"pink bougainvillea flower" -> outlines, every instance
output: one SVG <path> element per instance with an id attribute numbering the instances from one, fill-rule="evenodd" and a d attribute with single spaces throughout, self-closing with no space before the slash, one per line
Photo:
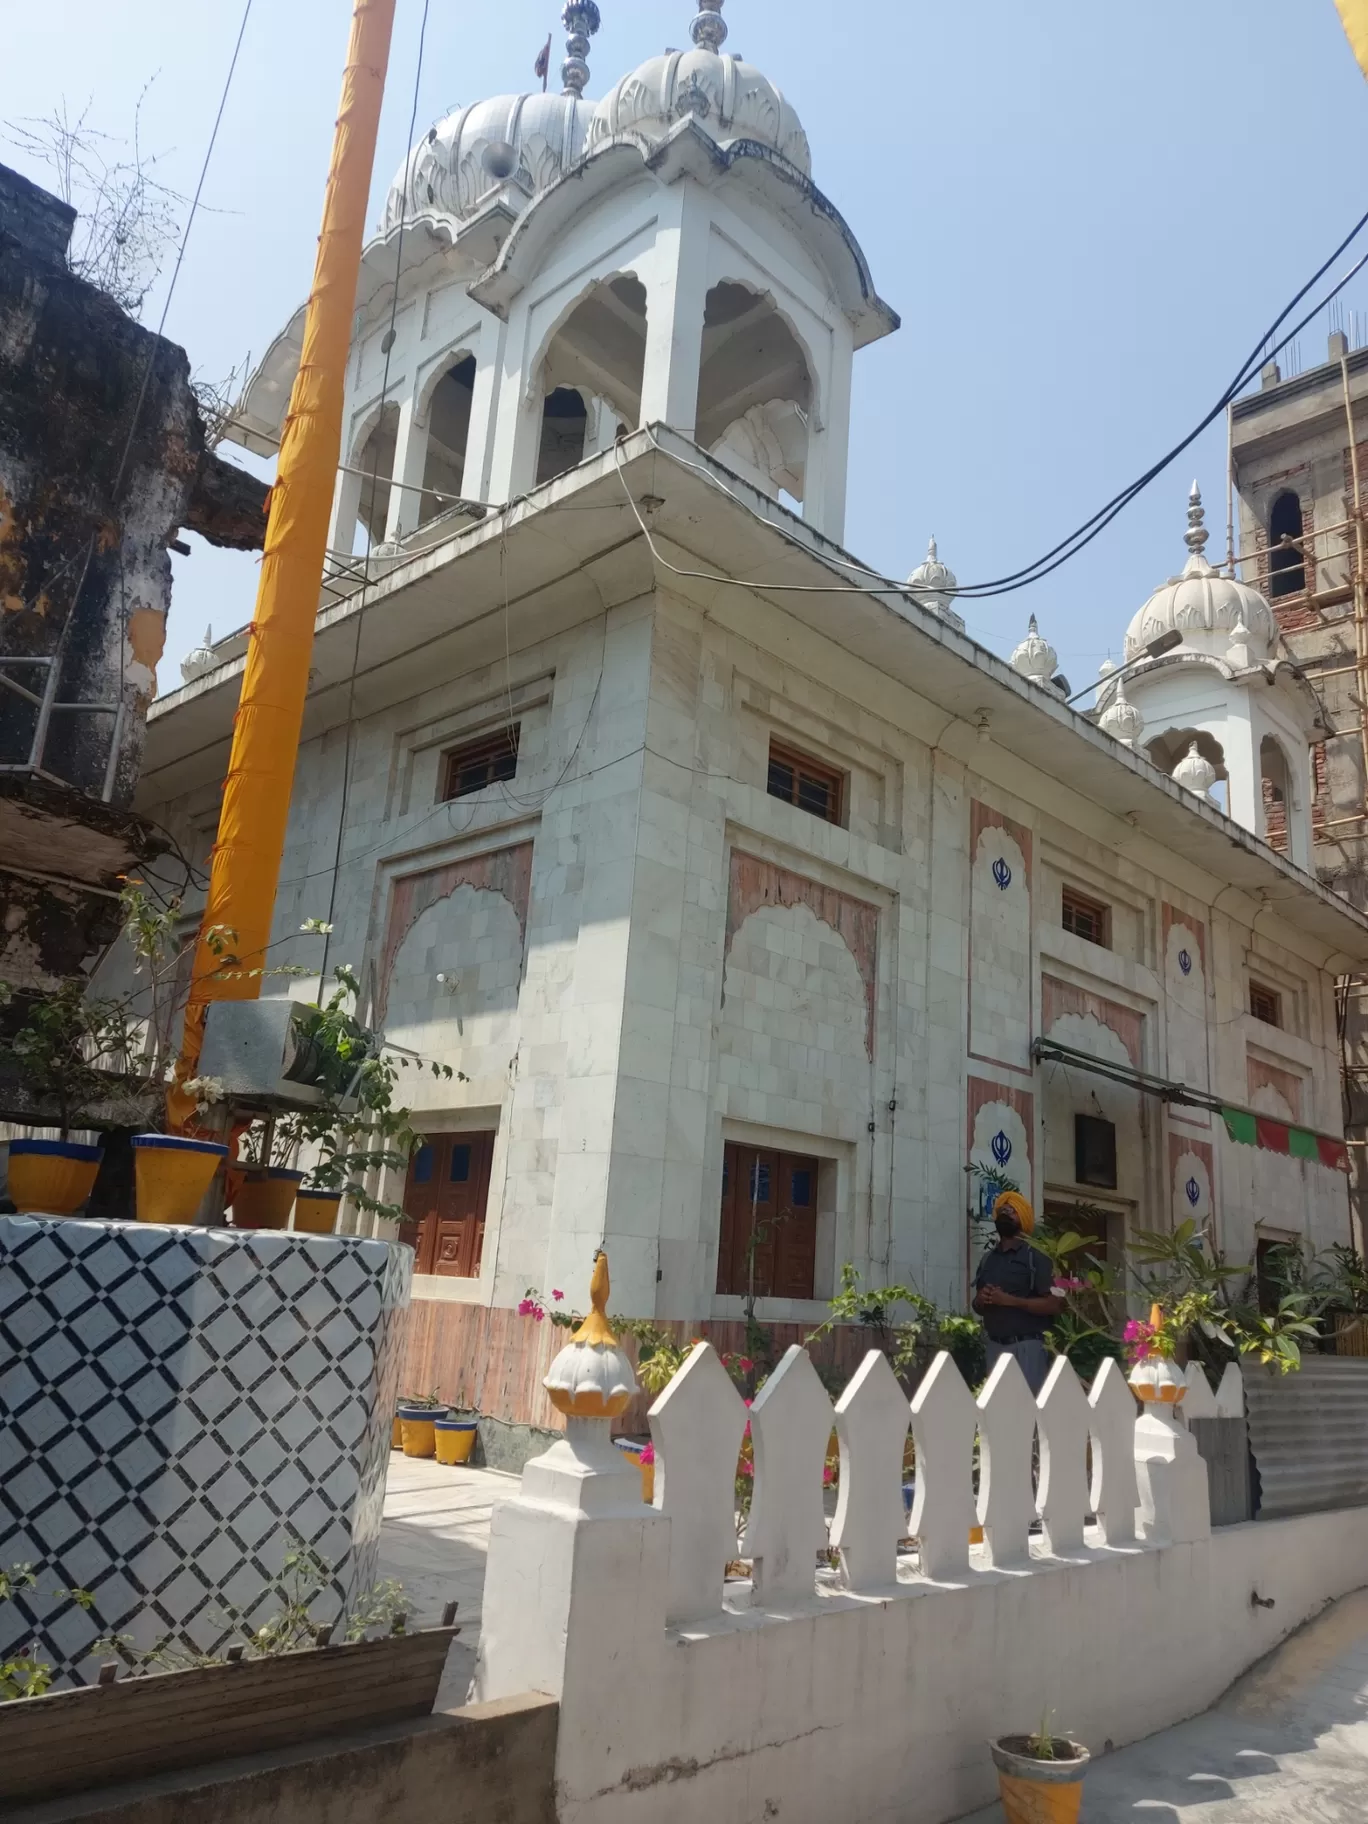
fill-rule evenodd
<path id="1" fill-rule="evenodd" d="M 560 1303 L 564 1298 L 564 1292 L 553 1288 L 552 1295 L 553 1300 Z"/>
<path id="2" fill-rule="evenodd" d="M 1087 1282 L 1077 1277 L 1057 1278 L 1053 1283 L 1053 1289 L 1068 1292 L 1079 1292 L 1087 1289 Z"/>
<path id="3" fill-rule="evenodd" d="M 738 1473 L 743 1476 L 749 1478 L 754 1476 L 754 1466 L 751 1460 L 742 1458 L 739 1462 L 738 1467 Z"/>
<path id="4" fill-rule="evenodd" d="M 648 1442 L 641 1451 L 640 1461 L 643 1466 L 648 1465 L 653 1465 L 656 1461 L 656 1456 L 654 1451 L 653 1444 Z"/>
<path id="5" fill-rule="evenodd" d="M 1149 1325 L 1138 1320 L 1132 1319 L 1126 1323 L 1123 1334 L 1124 1341 L 1131 1343 L 1139 1342 L 1151 1334 Z"/>
<path id="6" fill-rule="evenodd" d="M 535 1314 L 537 1308 L 533 1300 L 529 1298 L 525 1298 L 519 1302 L 518 1311 L 518 1315 L 524 1317 L 531 1316 Z"/>
<path id="7" fill-rule="evenodd" d="M 753 1361 L 749 1358 L 741 1357 L 739 1363 L 739 1367 L 742 1373 L 748 1375 L 753 1372 L 754 1366 Z"/>
<path id="8" fill-rule="evenodd" d="M 834 1472 L 830 1465 L 824 1465 L 823 1480 L 824 1486 L 831 1486 L 835 1479 Z"/>

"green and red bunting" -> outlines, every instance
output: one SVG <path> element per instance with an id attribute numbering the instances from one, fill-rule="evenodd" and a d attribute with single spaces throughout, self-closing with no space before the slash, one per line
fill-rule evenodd
<path id="1" fill-rule="evenodd" d="M 1348 1151 L 1343 1141 L 1242 1109 L 1224 1107 L 1221 1112 L 1230 1138 L 1237 1143 L 1255 1145 L 1265 1150 L 1306 1160 L 1343 1172 L 1348 1171 Z"/>

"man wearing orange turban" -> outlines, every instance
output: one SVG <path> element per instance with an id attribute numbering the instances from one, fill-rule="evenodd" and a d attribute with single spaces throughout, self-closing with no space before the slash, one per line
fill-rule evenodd
<path id="1" fill-rule="evenodd" d="M 984 1255 L 976 1273 L 973 1308 L 982 1318 L 986 1334 L 989 1373 L 1004 1353 L 1015 1357 L 1034 1396 L 1040 1394 L 1051 1362 L 1043 1339 L 1061 1309 L 1062 1292 L 1053 1291 L 1053 1268 L 1047 1257 L 1025 1240 L 1035 1230 L 1034 1212 L 1028 1200 L 1016 1192 L 1000 1192 L 993 1205 L 993 1218 L 999 1240 Z"/>

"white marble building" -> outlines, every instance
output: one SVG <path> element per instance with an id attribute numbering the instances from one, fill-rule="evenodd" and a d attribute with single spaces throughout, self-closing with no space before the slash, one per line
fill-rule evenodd
<path id="1" fill-rule="evenodd" d="M 400 174 L 363 272 L 346 408 L 347 439 L 276 921 L 277 956 L 319 966 L 320 940 L 290 934 L 333 909 L 330 957 L 361 969 L 370 1010 L 393 1041 L 459 1068 L 461 1083 L 417 1082 L 429 1138 L 405 1188 L 429 1318 L 458 1327 L 471 1306 L 513 1307 L 528 1287 L 580 1286 L 592 1248 L 610 1247 L 615 1309 L 697 1322 L 740 1315 L 754 1214 L 761 1318 L 817 1317 L 843 1262 L 963 1305 L 985 1166 L 1122 1248 L 1129 1233 L 1197 1214 L 1236 1258 L 1265 1238 L 1348 1239 L 1333 980 L 1368 965 L 1368 920 L 1260 840 L 1259 805 L 1226 748 L 1232 817 L 1148 759 L 1112 703 L 1098 727 L 1049 686 L 1054 654 L 1037 634 L 1007 664 L 964 636 L 952 576 L 934 553 L 904 586 L 874 576 L 840 550 L 855 352 L 896 327 L 849 227 L 815 187 L 797 114 L 753 66 L 722 54 L 721 0 L 702 0 L 691 51 L 651 60 L 596 105 L 582 98 L 596 7 L 571 4 L 565 94 L 488 101 L 437 125 Z M 244 658 L 240 636 L 197 656 L 190 680 L 152 709 L 142 804 L 202 858 L 212 839 Z M 273 448 L 298 354 L 298 321 L 268 354 L 245 403 L 246 441 Z M 1301 1129 L 1303 1158 L 1232 1140 L 1213 1102 L 1262 1115 L 1271 1146 Z M 1308 738 L 1296 688 L 1272 676 L 1257 713 Z M 1202 728 L 1197 708 L 1176 704 L 1162 726 Z"/>

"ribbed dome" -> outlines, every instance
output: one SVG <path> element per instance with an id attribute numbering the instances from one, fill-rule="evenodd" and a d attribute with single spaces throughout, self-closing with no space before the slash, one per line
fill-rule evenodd
<path id="1" fill-rule="evenodd" d="M 1138 655 L 1146 645 L 1168 631 L 1178 630 L 1188 651 L 1225 659 L 1237 626 L 1241 628 L 1240 648 L 1247 649 L 1247 663 L 1265 660 L 1276 636 L 1276 623 L 1270 607 L 1257 590 L 1217 571 L 1203 556 L 1208 538 L 1200 492 L 1194 481 L 1188 504 L 1188 530 L 1184 538 L 1191 554 L 1182 572 L 1155 592 L 1131 621 L 1125 637 L 1125 656 L 1128 661 Z"/>
<path id="2" fill-rule="evenodd" d="M 811 170 L 810 147 L 797 113 L 761 71 L 744 61 L 719 53 L 729 30 L 721 17 L 722 0 L 699 0 L 700 10 L 690 29 L 695 48 L 686 52 L 672 51 L 651 59 L 621 79 L 597 109 L 588 135 L 588 149 L 619 135 L 634 134 L 653 141 L 664 137 L 679 121 L 690 115 L 720 147 L 749 139 L 771 148 L 807 176 Z"/>
<path id="3" fill-rule="evenodd" d="M 571 95 L 537 94 L 500 96 L 457 110 L 433 127 L 412 153 L 407 210 L 404 206 L 405 167 L 398 172 L 387 199 L 382 225 L 386 232 L 398 225 L 402 211 L 410 221 L 421 215 L 440 215 L 460 221 L 473 214 L 488 193 L 511 177 L 533 194 L 549 188 L 582 158 L 595 105 Z"/>
<path id="4" fill-rule="evenodd" d="M 958 587 L 956 574 L 939 559 L 936 540 L 933 535 L 929 543 L 927 557 L 912 571 L 907 580 L 907 591 L 926 609 L 963 630 L 964 620 L 953 607 Z"/>

